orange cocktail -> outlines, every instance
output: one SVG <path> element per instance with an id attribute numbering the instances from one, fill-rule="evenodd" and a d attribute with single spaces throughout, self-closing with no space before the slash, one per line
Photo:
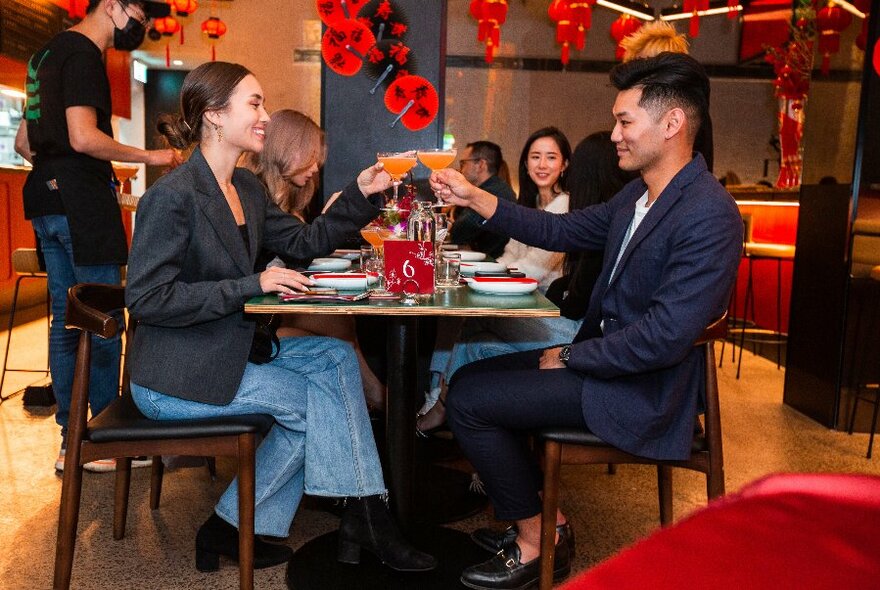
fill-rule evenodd
<path id="1" fill-rule="evenodd" d="M 416 156 L 407 157 L 395 155 L 391 156 L 379 157 L 378 160 L 383 163 L 386 171 L 391 175 L 393 180 L 400 180 L 409 170 L 415 166 L 416 162 Z"/>
<path id="2" fill-rule="evenodd" d="M 381 256 L 384 250 L 383 246 L 385 241 L 393 238 L 393 232 L 387 228 L 377 225 L 372 224 L 365 227 L 360 230 L 361 236 L 377 250 Z"/>
<path id="3" fill-rule="evenodd" d="M 403 152 L 377 152 L 377 160 L 382 163 L 386 171 L 390 175 L 392 179 L 394 199 L 391 206 L 396 206 L 398 195 L 398 188 L 402 181 L 402 177 L 416 164 L 416 151 L 412 150 Z"/>
<path id="4" fill-rule="evenodd" d="M 419 150 L 417 154 L 419 161 L 425 166 L 434 171 L 448 167 L 455 159 L 457 152 L 455 149 L 442 150 L 438 149 L 430 150 Z"/>

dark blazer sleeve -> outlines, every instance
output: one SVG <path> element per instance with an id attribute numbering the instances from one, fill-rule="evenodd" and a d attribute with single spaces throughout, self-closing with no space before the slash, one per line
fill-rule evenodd
<path id="1" fill-rule="evenodd" d="M 216 278 L 211 276 L 213 272 L 211 259 L 222 255 L 215 252 L 205 254 L 203 267 L 199 269 L 197 250 L 203 247 L 204 240 L 199 239 L 200 231 L 210 231 L 198 217 L 203 214 L 195 204 L 192 192 L 175 189 L 171 182 L 155 184 L 139 204 L 137 215 L 137 228 L 133 236 L 126 287 L 126 304 L 132 314 L 142 322 L 169 327 L 183 327 L 215 320 L 241 310 L 244 300 L 262 293 L 257 274 L 230 278 L 228 273 L 217 272 Z"/>
<path id="2" fill-rule="evenodd" d="M 503 233 L 525 244 L 556 252 L 567 252 L 585 250 L 600 250 L 605 248 L 609 228 L 615 211 L 629 201 L 634 200 L 635 190 L 629 185 L 610 201 L 564 214 L 556 214 L 526 207 L 498 198 L 496 213 L 484 224 L 485 228 Z"/>
<path id="3" fill-rule="evenodd" d="M 616 327 L 617 322 L 606 321 L 604 337 L 581 341 L 573 345 L 568 366 L 604 379 L 630 374 L 643 373 L 677 365 L 691 351 L 693 343 L 709 323 L 718 318 L 726 307 L 742 248 L 742 231 L 740 218 L 734 202 L 729 198 L 708 200 L 703 208 L 697 207 L 679 221 L 679 230 L 669 236 L 668 258 L 664 259 L 660 283 L 651 292 L 647 312 L 621 328 Z M 637 270 L 627 268 L 619 279 L 628 281 L 617 286 L 621 297 L 637 292 L 640 279 Z"/>
<path id="4" fill-rule="evenodd" d="M 292 216 L 284 212 L 273 203 L 267 202 L 262 242 L 263 247 L 285 258 L 292 259 L 305 260 L 329 254 L 351 236 L 356 235 L 360 229 L 380 213 L 380 209 L 373 205 L 363 195 L 354 181 L 344 189 L 339 197 L 325 214 L 318 216 L 311 224 L 305 224 Z"/>

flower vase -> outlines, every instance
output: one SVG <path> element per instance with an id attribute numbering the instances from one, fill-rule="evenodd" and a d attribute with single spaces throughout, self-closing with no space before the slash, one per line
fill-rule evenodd
<path id="1" fill-rule="evenodd" d="M 802 142 L 806 96 L 796 98 L 779 98 L 779 123 L 780 167 L 779 176 L 775 185 L 780 188 L 787 188 L 799 186 L 802 178 L 803 158 Z"/>

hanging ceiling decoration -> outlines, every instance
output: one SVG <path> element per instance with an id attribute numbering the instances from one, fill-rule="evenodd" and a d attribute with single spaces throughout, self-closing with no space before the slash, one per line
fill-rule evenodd
<path id="1" fill-rule="evenodd" d="M 167 37 L 166 41 L 165 52 L 166 67 L 170 67 L 170 38 L 181 29 L 180 23 L 173 16 L 169 16 L 161 18 L 155 19 L 153 23 L 153 27 L 162 37 Z"/>
<path id="2" fill-rule="evenodd" d="M 501 27 L 506 21 L 508 9 L 508 0 L 471 0 L 469 12 L 478 22 L 478 41 L 486 45 L 485 58 L 487 63 L 492 63 L 500 43 L 500 37 Z"/>
<path id="3" fill-rule="evenodd" d="M 616 44 L 615 57 L 618 61 L 622 59 L 625 51 L 621 44 L 624 38 L 636 32 L 642 25 L 642 21 L 634 17 L 627 14 L 622 14 L 611 24 L 610 35 Z"/>
<path id="4" fill-rule="evenodd" d="M 219 40 L 227 31 L 227 25 L 217 16 L 212 15 L 201 24 L 201 30 L 203 34 L 207 36 L 211 43 L 211 60 L 216 62 L 216 45 L 215 41 Z"/>
<path id="5" fill-rule="evenodd" d="M 840 33 L 852 23 L 852 15 L 832 1 L 825 6 L 816 13 L 816 27 L 818 34 L 818 52 L 822 55 L 821 72 L 825 75 L 830 74 L 830 56 L 839 52 L 840 46 Z"/>

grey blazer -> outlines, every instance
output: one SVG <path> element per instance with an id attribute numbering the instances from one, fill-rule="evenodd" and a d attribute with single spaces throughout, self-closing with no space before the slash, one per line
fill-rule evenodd
<path id="1" fill-rule="evenodd" d="M 129 261 L 125 302 L 131 315 L 140 322 L 130 349 L 128 362 L 133 383 L 176 397 L 218 405 L 230 403 L 237 391 L 246 366 L 255 325 L 242 314 L 244 301 L 263 293 L 253 263 L 261 247 L 298 259 L 326 255 L 380 212 L 362 196 L 355 182 L 348 186 L 331 209 L 308 226 L 280 210 L 269 198 L 257 177 L 245 169 L 236 169 L 232 178 L 244 210 L 248 234 L 247 248 L 221 190 L 202 153 L 197 148 L 188 161 L 156 182 L 140 201 Z"/>

